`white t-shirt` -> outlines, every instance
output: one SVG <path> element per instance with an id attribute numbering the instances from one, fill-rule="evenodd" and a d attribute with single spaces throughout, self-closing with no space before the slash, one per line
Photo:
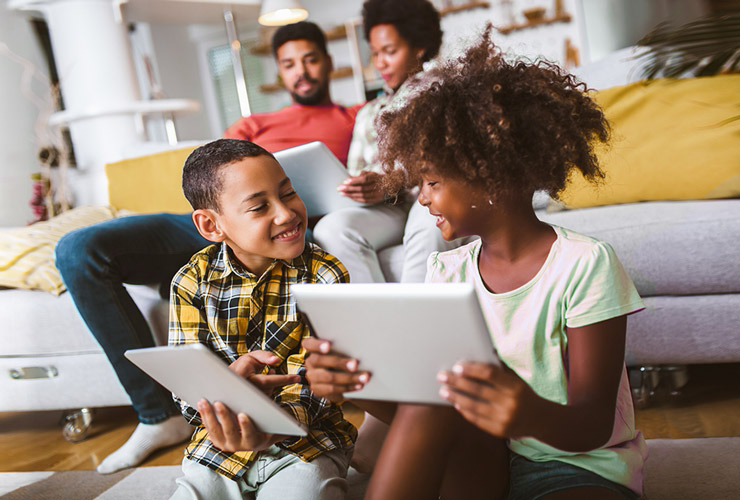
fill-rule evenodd
<path id="1" fill-rule="evenodd" d="M 568 340 L 565 327 L 578 328 L 642 310 L 644 305 L 633 284 L 610 245 L 561 227 L 553 226 L 557 237 L 542 268 L 529 282 L 518 288 L 504 293 L 491 293 L 483 283 L 478 266 L 480 240 L 444 253 L 436 252 L 429 256 L 426 282 L 470 282 L 475 285 L 493 342 L 502 360 L 533 388 L 540 397 L 562 404 L 568 403 L 566 360 Z M 633 406 L 625 367 L 619 387 L 614 426 L 611 438 L 602 448 L 588 452 L 578 453 L 565 452 L 532 438 L 510 439 L 509 446 L 512 451 L 534 461 L 558 460 L 591 471 L 642 494 L 642 474 L 647 448 L 642 434 L 635 429 Z"/>

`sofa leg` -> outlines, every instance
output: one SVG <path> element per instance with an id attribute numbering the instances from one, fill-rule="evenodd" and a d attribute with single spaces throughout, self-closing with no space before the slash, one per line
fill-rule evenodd
<path id="1" fill-rule="evenodd" d="M 671 399 L 678 398 L 682 395 L 682 389 L 688 382 L 688 368 L 684 365 L 646 365 L 635 367 L 628 367 L 629 380 L 635 409 L 643 409 L 649 407 L 655 399 L 656 393 Z"/>
<path id="2" fill-rule="evenodd" d="M 63 425 L 62 434 L 65 440 L 74 443 L 84 440 L 87 436 L 91 427 L 92 417 L 92 411 L 87 408 L 83 408 L 76 411 L 65 412 L 63 415 L 60 423 Z"/>
<path id="3" fill-rule="evenodd" d="M 633 400 L 633 404 L 636 409 L 642 409 L 649 406 L 654 395 L 659 379 L 656 367 L 652 366 L 641 366 L 637 367 L 628 367 L 629 381 Z"/>

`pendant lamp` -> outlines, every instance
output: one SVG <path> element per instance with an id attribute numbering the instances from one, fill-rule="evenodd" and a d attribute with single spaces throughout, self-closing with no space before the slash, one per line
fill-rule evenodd
<path id="1" fill-rule="evenodd" d="M 294 23 L 308 18 L 308 12 L 301 4 L 299 0 L 263 0 L 258 22 L 263 25 L 268 26 L 279 26 Z"/>

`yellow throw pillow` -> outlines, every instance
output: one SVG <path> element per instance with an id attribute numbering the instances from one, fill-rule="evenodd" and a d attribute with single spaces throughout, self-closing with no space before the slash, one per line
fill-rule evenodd
<path id="1" fill-rule="evenodd" d="M 183 165 L 194 146 L 124 160 L 106 165 L 106 172 L 109 188 L 109 203 L 117 210 L 125 209 L 142 214 L 162 212 L 179 213 L 187 213 L 193 210 L 182 192 L 181 182 Z"/>
<path id="2" fill-rule="evenodd" d="M 607 174 L 604 182 L 595 186 L 588 182 L 578 173 L 573 175 L 560 198 L 568 208 L 573 208 L 656 200 L 680 200 L 740 197 L 740 74 L 686 79 L 662 79 L 649 82 L 638 82 L 597 92 L 594 97 L 602 107 L 614 130 L 610 147 L 597 149 L 602 169 Z"/>
<path id="3" fill-rule="evenodd" d="M 39 222 L 27 227 L 0 231 L 0 286 L 15 288 L 44 290 L 55 295 L 61 294 L 65 288 L 54 262 L 54 248 L 58 240 L 65 234 L 75 229 L 101 222 L 115 217 L 115 211 L 109 207 L 96 207 L 90 206 L 71 209 L 47 221 Z"/>

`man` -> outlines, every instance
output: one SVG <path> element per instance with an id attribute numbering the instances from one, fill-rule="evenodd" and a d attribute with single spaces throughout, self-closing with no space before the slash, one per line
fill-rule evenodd
<path id="1" fill-rule="evenodd" d="M 125 350 L 152 346 L 152 334 L 146 321 L 126 290 L 124 284 L 169 283 L 174 274 L 198 251 L 211 243 L 199 235 L 188 214 L 167 214 L 163 213 L 119 218 L 75 231 L 63 237 L 56 247 L 56 264 L 81 316 L 105 353 L 137 412 L 139 424 L 127 442 L 98 466 L 98 473 L 109 473 L 137 465 L 155 450 L 183 441 L 190 436 L 192 429 L 183 419 L 170 394 L 122 356 Z M 357 108 L 347 109 L 332 103 L 329 92 L 329 76 L 333 63 L 327 51 L 325 38 L 318 26 L 307 21 L 278 28 L 273 38 L 273 50 L 281 77 L 292 98 L 293 105 L 274 113 L 259 114 L 241 119 L 227 130 L 226 137 L 252 140 L 272 152 L 316 140 L 324 142 L 342 162 L 346 160 Z"/>
<path id="2" fill-rule="evenodd" d="M 329 74 L 333 68 L 331 59 L 327 52 L 324 35 L 314 23 L 300 22 L 277 30 L 272 39 L 272 49 L 282 81 L 291 95 L 293 105 L 278 112 L 253 115 L 241 119 L 226 130 L 224 137 L 250 140 L 272 152 L 305 143 L 318 140 L 326 144 L 342 163 L 346 164 L 355 116 L 360 106 L 348 109 L 332 103 L 329 90 Z"/>

